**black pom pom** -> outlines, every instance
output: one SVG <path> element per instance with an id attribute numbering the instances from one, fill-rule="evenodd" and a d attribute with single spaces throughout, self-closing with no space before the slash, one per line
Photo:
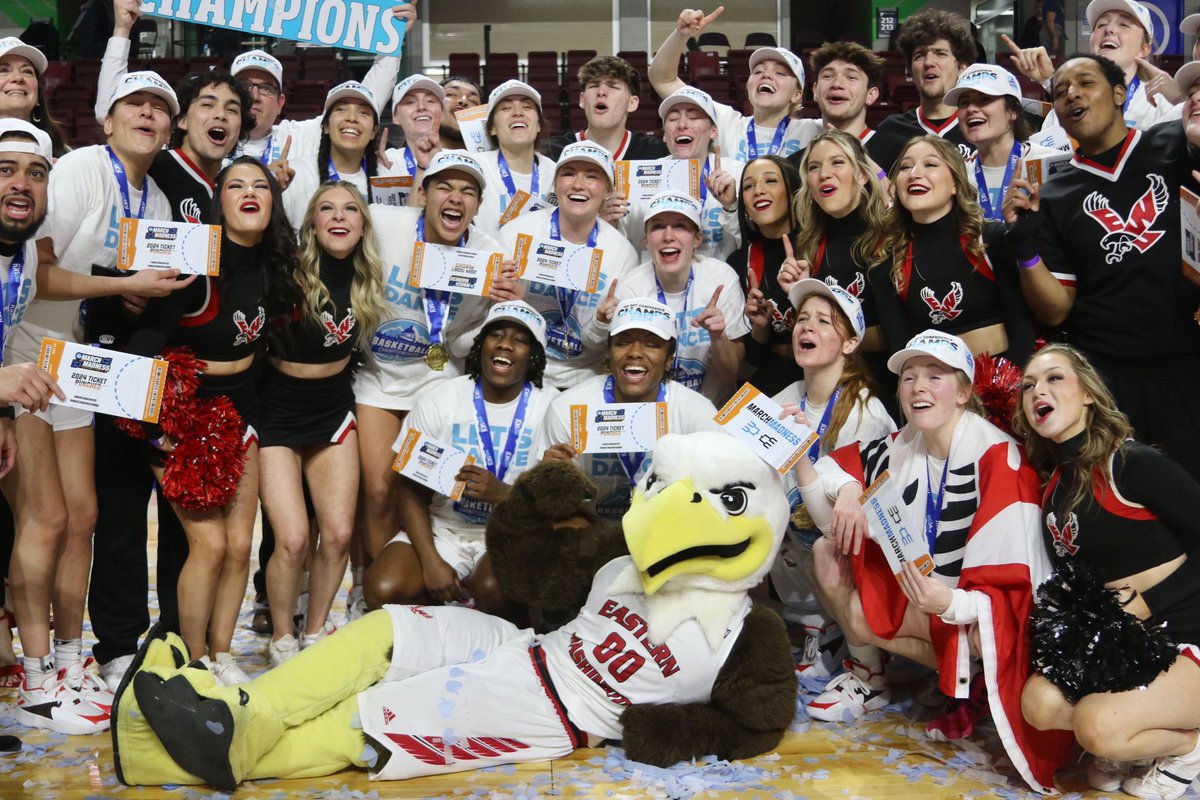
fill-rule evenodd
<path id="1" fill-rule="evenodd" d="M 1067 560 L 1038 589 L 1038 604 L 1031 616 L 1033 668 L 1061 690 L 1072 704 L 1087 694 L 1124 691 L 1148 685 L 1174 662 L 1178 654 L 1177 648 L 1158 627 L 1149 625 L 1125 611 L 1116 591 L 1105 586 L 1090 569 Z"/>

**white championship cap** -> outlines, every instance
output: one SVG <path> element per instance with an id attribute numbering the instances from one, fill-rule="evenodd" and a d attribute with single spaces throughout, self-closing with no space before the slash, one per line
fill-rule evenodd
<path id="1" fill-rule="evenodd" d="M 603 148 L 593 143 L 585 141 L 570 143 L 561 151 L 556 167 L 556 173 L 565 164 L 572 161 L 587 161 L 600 167 L 604 172 L 610 184 L 614 182 L 614 163 L 611 155 Z"/>
<path id="2" fill-rule="evenodd" d="M 788 292 L 788 297 L 794 308 L 798 310 L 807 298 L 814 295 L 825 297 L 837 305 L 849 320 L 856 337 L 862 339 L 866 330 L 864 313 L 860 301 L 841 286 L 832 286 L 819 279 L 807 278 L 795 283 Z"/>
<path id="3" fill-rule="evenodd" d="M 955 336 L 934 330 L 929 329 L 912 338 L 903 349 L 890 356 L 887 362 L 888 369 L 899 376 L 905 364 L 911 358 L 924 355 L 931 356 L 950 368 L 962 371 L 973 381 L 975 364 L 973 356 L 963 340 Z"/>
<path id="4" fill-rule="evenodd" d="M 756 65 L 762 61 L 770 59 L 779 60 L 786 64 L 799 83 L 803 87 L 805 79 L 805 73 L 802 60 L 789 50 L 779 47 L 763 47 L 755 50 L 748 59 L 749 68 L 753 70 Z"/>
<path id="5" fill-rule="evenodd" d="M 1183 65 L 1179 69 L 1174 77 L 1174 82 L 1181 93 L 1186 97 L 1190 94 L 1190 88 L 1200 77 L 1200 61 L 1192 61 Z"/>
<path id="6" fill-rule="evenodd" d="M 130 95 L 140 92 L 148 92 L 156 95 L 167 101 L 172 117 L 179 115 L 180 109 L 178 100 L 174 91 L 157 73 L 150 71 L 127 72 L 119 81 L 110 98 L 109 103 L 110 110 L 116 102 Z"/>
<path id="7" fill-rule="evenodd" d="M 1022 97 L 1020 85 L 1016 77 L 1002 67 L 984 63 L 972 64 L 961 73 L 955 86 L 944 96 L 943 103 L 948 106 L 957 107 L 959 97 L 966 92 L 973 90 L 992 97 L 1012 96 L 1018 100 Z"/>
<path id="8" fill-rule="evenodd" d="M 661 102 L 658 111 L 660 119 L 664 119 L 671 108 L 680 104 L 689 103 L 698 106 L 716 125 L 717 121 L 715 106 L 712 97 L 707 93 L 699 89 L 689 86 L 685 86 L 670 95 Z"/>
<path id="9" fill-rule="evenodd" d="M 1193 14 L 1184 18 L 1179 25 L 1179 29 L 1182 33 L 1189 34 L 1195 34 L 1200 32 L 1200 14 Z"/>
<path id="10" fill-rule="evenodd" d="M 678 337 L 676 314 L 667 306 L 649 298 L 636 298 L 623 301 L 615 309 L 609 331 L 611 337 L 629 330 L 646 330 L 664 340 L 671 340 Z"/>
<path id="11" fill-rule="evenodd" d="M 231 64 L 230 73 L 236 76 L 243 71 L 253 69 L 264 71 L 272 76 L 281 89 L 283 85 L 283 67 L 279 60 L 262 50 L 256 49 L 238 55 Z"/>
<path id="12" fill-rule="evenodd" d="M 45 55 L 37 48 L 24 42 L 16 37 L 5 37 L 0 39 L 0 57 L 11 55 L 21 56 L 30 61 L 38 75 L 43 74 L 48 66 L 48 61 Z"/>
<path id="13" fill-rule="evenodd" d="M 645 221 L 646 225 L 656 216 L 667 213 L 676 213 L 688 218 L 699 230 L 700 222 L 701 206 L 697 200 L 690 195 L 674 190 L 668 190 L 654 195 L 648 203 Z"/>
<path id="14" fill-rule="evenodd" d="M 357 81 L 346 81 L 332 88 L 328 93 L 325 100 L 324 109 L 326 113 L 337 101 L 348 98 L 355 98 L 363 101 L 374 111 L 376 107 L 374 94 L 368 87 Z"/>
<path id="15" fill-rule="evenodd" d="M 516 96 L 528 98 L 534 102 L 540 110 L 542 106 L 542 99 L 540 93 L 530 85 L 519 80 L 511 79 L 502 83 L 492 90 L 488 98 L 489 114 L 501 100 Z"/>
<path id="16" fill-rule="evenodd" d="M 1151 14 L 1148 8 L 1135 0 L 1091 0 L 1086 9 L 1086 16 L 1089 26 L 1095 26 L 1097 20 L 1106 12 L 1115 10 L 1123 12 L 1135 18 L 1149 35 L 1153 36 L 1153 28 Z"/>
<path id="17" fill-rule="evenodd" d="M 486 330 L 492 323 L 507 320 L 514 321 L 528 329 L 538 343 L 545 349 L 546 343 L 546 322 L 540 313 L 527 303 L 521 300 L 500 303 L 492 306 L 481 329 Z"/>
<path id="18" fill-rule="evenodd" d="M 398 105 L 405 95 L 414 90 L 421 89 L 433 93 L 437 98 L 439 103 L 445 103 L 445 92 L 438 82 L 422 74 L 413 74 L 398 82 L 393 91 L 392 100 L 393 106 Z"/>
<path id="19" fill-rule="evenodd" d="M 477 181 L 480 191 L 484 190 L 486 183 L 482 166 L 478 160 L 471 154 L 464 150 L 440 150 L 431 159 L 424 173 L 422 185 L 426 184 L 433 176 L 445 171 L 456 170 L 468 173 Z"/>
<path id="20" fill-rule="evenodd" d="M 33 154 L 44 158 L 49 166 L 53 163 L 52 143 L 48 134 L 27 121 L 16 118 L 5 118 L 0 120 L 0 139 L 9 134 L 18 133 L 33 137 L 35 141 L 31 142 L 19 139 L 0 140 L 0 152 L 16 152 Z"/>

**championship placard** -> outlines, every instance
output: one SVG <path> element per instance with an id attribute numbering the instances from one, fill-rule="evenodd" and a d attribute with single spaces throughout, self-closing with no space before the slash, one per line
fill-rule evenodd
<path id="1" fill-rule="evenodd" d="M 905 517 L 907 509 L 903 502 L 899 488 L 890 478 L 890 474 L 885 470 L 866 490 L 860 499 L 865 511 L 871 536 L 880 546 L 894 574 L 898 574 L 902 569 L 904 563 L 913 562 L 925 576 L 933 572 L 934 565 L 921 530 Z"/>
<path id="2" fill-rule="evenodd" d="M 510 200 L 504 212 L 499 219 L 499 225 L 503 226 L 520 215 L 543 209 L 552 207 L 553 203 L 539 198 L 535 198 L 526 190 L 517 189 L 516 193 Z"/>
<path id="3" fill-rule="evenodd" d="M 395 0 L 144 0 L 141 6 L 142 13 L 166 19 L 224 28 L 258 36 L 285 39 L 306 44 L 350 49 L 382 55 L 400 56 L 407 24 L 390 13 Z"/>
<path id="4" fill-rule="evenodd" d="M 450 445 L 431 438 L 414 429 L 410 429 L 402 442 L 392 467 L 393 470 L 432 490 L 453 500 L 459 499 L 465 487 L 465 482 L 454 479 L 462 467 L 474 463 L 474 457 Z"/>
<path id="5" fill-rule="evenodd" d="M 1024 176 L 1028 181 L 1036 187 L 1057 173 L 1069 167 L 1073 154 L 1065 151 L 1053 154 L 1023 160 Z"/>
<path id="6" fill-rule="evenodd" d="M 1181 232 L 1182 266 L 1184 275 L 1195 283 L 1200 284 L 1200 197 L 1186 187 L 1180 187 L 1180 210 Z"/>
<path id="7" fill-rule="evenodd" d="M 494 149 L 489 138 L 486 134 L 486 123 L 490 106 L 484 104 L 454 112 L 467 151 L 473 153 L 480 153 Z"/>
<path id="8" fill-rule="evenodd" d="M 651 160 L 616 161 L 614 184 L 616 192 L 623 194 L 630 203 L 648 203 L 653 196 L 667 190 L 678 191 L 699 199 L 703 162 L 699 160 L 664 158 Z"/>
<path id="9" fill-rule="evenodd" d="M 502 253 L 416 242 L 409 273 L 409 284 L 426 289 L 447 291 L 466 295 L 485 296 L 489 294 L 492 286 L 500 276 L 503 258 Z"/>
<path id="10" fill-rule="evenodd" d="M 811 428 L 792 419 L 783 419 L 781 406 L 749 383 L 745 383 L 718 412 L 714 420 L 736 438 L 744 442 L 762 459 L 781 474 L 786 474 L 820 437 Z"/>
<path id="11" fill-rule="evenodd" d="M 577 453 L 629 453 L 650 451 L 657 440 L 668 432 L 668 404 L 664 402 L 616 403 L 571 405 L 570 410 L 571 445 Z"/>
<path id="12" fill-rule="evenodd" d="M 118 268 L 122 270 L 177 269 L 186 274 L 214 276 L 219 275 L 221 226 L 192 223 L 131 218 L 121 218 L 119 225 Z"/>
<path id="13" fill-rule="evenodd" d="M 65 401 L 51 395 L 50 402 L 90 411 L 154 423 L 158 422 L 168 365 L 167 361 L 43 337 L 37 364 L 56 380 L 65 395 Z"/>
<path id="14" fill-rule="evenodd" d="M 571 290 L 595 293 L 598 289 L 602 272 L 603 250 L 553 239 L 518 233 L 514 254 L 519 278 L 557 286 Z"/>

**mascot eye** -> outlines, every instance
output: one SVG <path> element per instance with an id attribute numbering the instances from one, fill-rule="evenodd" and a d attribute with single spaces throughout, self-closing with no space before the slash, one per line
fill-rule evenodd
<path id="1" fill-rule="evenodd" d="M 649 492 L 653 485 L 658 481 L 658 477 L 656 472 L 651 472 L 647 477 L 644 491 Z"/>
<path id="2" fill-rule="evenodd" d="M 745 490 L 740 487 L 731 487 L 722 491 L 719 498 L 723 506 L 730 515 L 735 516 L 743 514 L 746 510 L 748 503 L 748 498 Z"/>

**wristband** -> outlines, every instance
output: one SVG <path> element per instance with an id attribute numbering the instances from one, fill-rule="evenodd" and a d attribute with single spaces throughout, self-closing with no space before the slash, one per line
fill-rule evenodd
<path id="1" fill-rule="evenodd" d="M 887 179 L 887 172 L 881 169 L 877 174 L 877 178 L 882 180 Z"/>
<path id="2" fill-rule="evenodd" d="M 1031 269 L 1041 261 L 1041 258 L 1039 254 L 1034 254 L 1029 260 L 1018 260 L 1018 266 L 1023 270 L 1027 270 Z"/>
<path id="3" fill-rule="evenodd" d="M 149 445 L 156 449 L 161 449 L 163 443 L 163 439 L 161 436 L 160 438 L 147 440 Z"/>

